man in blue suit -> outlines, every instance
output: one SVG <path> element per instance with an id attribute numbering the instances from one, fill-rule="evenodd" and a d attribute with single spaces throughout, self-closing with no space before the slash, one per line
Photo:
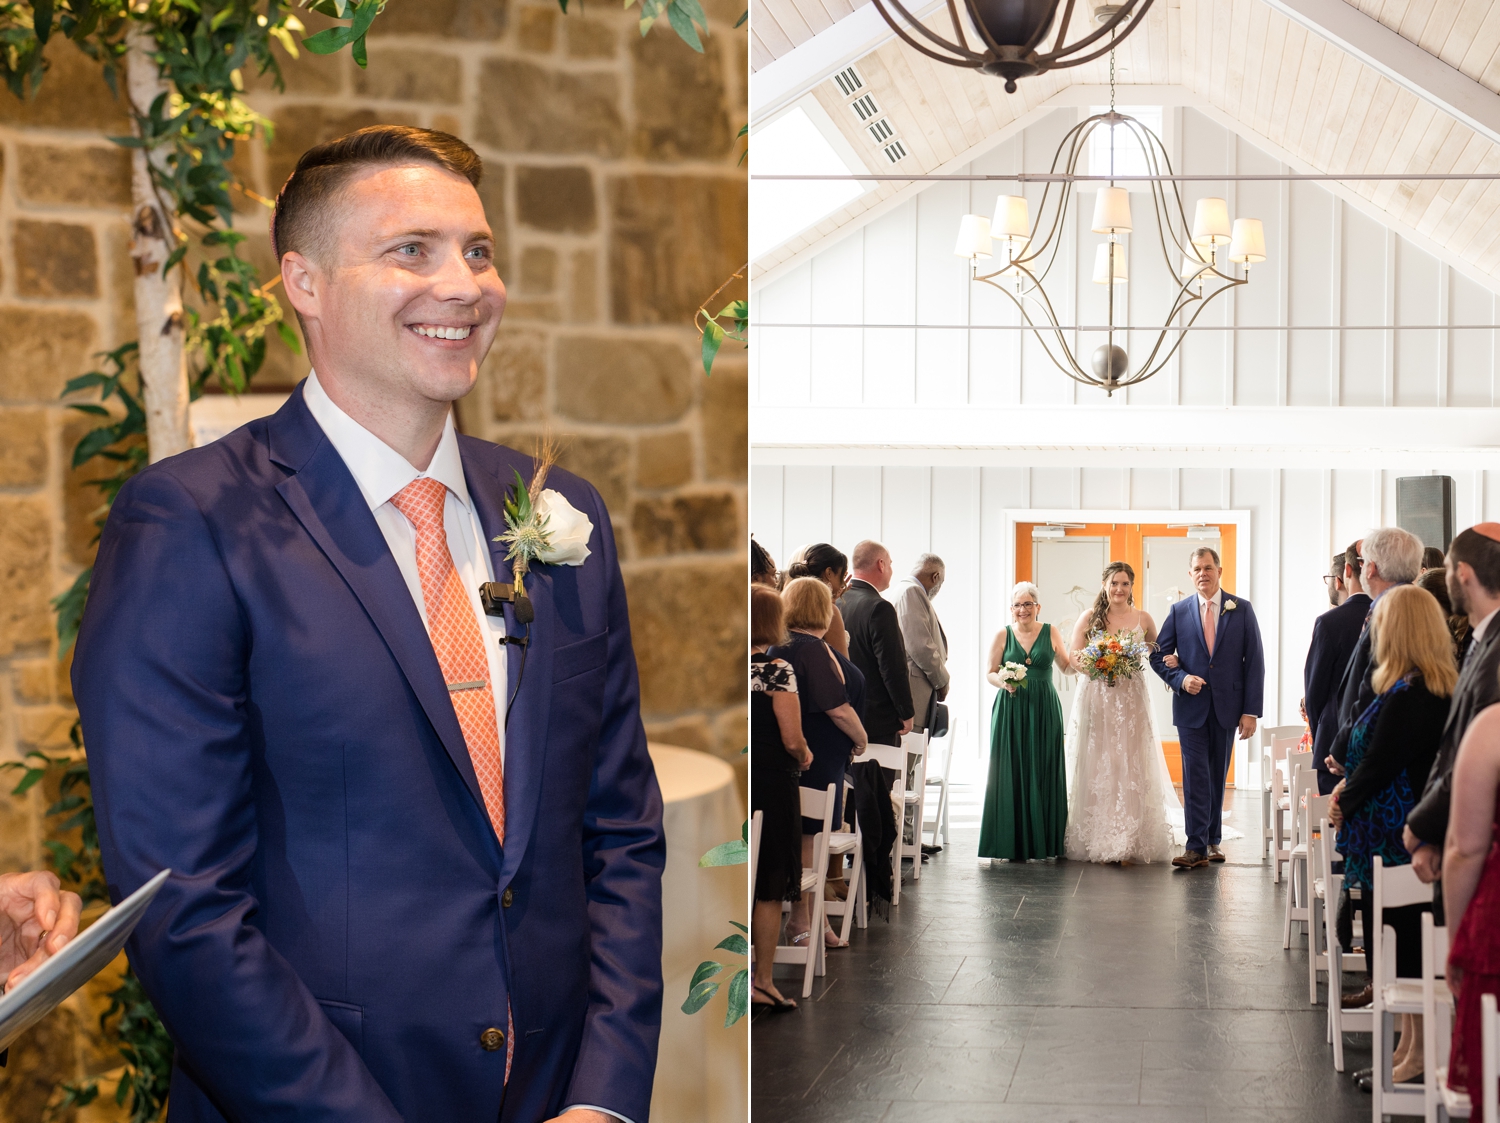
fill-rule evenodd
<path id="1" fill-rule="evenodd" d="M 1359 555 L 1360 542 L 1356 543 L 1335 557 L 1330 578 L 1330 597 L 1335 607 L 1319 616 L 1314 624 L 1304 671 L 1304 710 L 1313 739 L 1314 761 L 1317 768 L 1320 794 L 1330 794 L 1339 778 L 1329 771 L 1327 761 L 1339 729 L 1340 686 L 1353 655 L 1361 640 L 1372 601 L 1361 585 L 1362 560 Z"/>
<path id="2" fill-rule="evenodd" d="M 516 474 L 531 481 L 533 459 L 454 432 L 450 404 L 472 388 L 505 306 L 477 184 L 480 159 L 456 137 L 380 125 L 309 150 L 281 193 L 273 233 L 286 294 L 301 319 L 315 369 L 280 411 L 205 447 L 156 463 L 124 485 L 104 530 L 72 675 L 90 760 L 105 875 L 117 900 L 164 867 L 174 871 L 129 943 L 130 959 L 176 1044 L 169 1117 L 175 1123 L 263 1120 L 480 1123 L 646 1123 L 661 1013 L 662 804 L 643 733 L 625 597 L 608 515 L 595 488 L 555 468 L 536 500 L 550 511 L 550 542 L 518 590 L 511 587 L 502 505 Z"/>
<path id="3" fill-rule="evenodd" d="M 1224 789 L 1236 731 L 1242 740 L 1253 736 L 1263 705 L 1264 669 L 1262 640 L 1250 601 L 1226 594 L 1220 584 L 1222 572 L 1218 552 L 1205 545 L 1192 552 L 1190 573 L 1197 594 L 1180 599 L 1171 607 L 1161 627 L 1151 661 L 1154 671 L 1173 688 L 1173 716 L 1181 748 L 1183 798 L 1187 839 L 1185 852 L 1172 860 L 1177 867 L 1194 868 L 1225 860 L 1221 848 Z"/>

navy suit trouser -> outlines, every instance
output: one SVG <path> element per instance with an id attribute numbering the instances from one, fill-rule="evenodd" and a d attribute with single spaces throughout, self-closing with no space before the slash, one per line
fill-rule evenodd
<path id="1" fill-rule="evenodd" d="M 1206 853 L 1208 845 L 1218 845 L 1222 840 L 1222 812 L 1226 779 L 1237 729 L 1220 727 L 1211 708 L 1206 724 L 1198 728 L 1178 728 L 1182 762 L 1183 798 L 1187 849 Z"/>

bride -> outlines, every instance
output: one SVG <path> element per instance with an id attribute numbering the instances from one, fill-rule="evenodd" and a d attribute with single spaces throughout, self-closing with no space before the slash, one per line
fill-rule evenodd
<path id="1" fill-rule="evenodd" d="M 1065 844 L 1068 859 L 1105 863 L 1169 861 L 1175 851 L 1168 810 L 1177 803 L 1156 731 L 1149 692 L 1149 669 L 1144 663 L 1131 677 L 1118 679 L 1114 685 L 1102 680 L 1084 679 L 1077 693 L 1072 721 L 1076 758 Z M 1148 614 L 1133 607 L 1134 570 L 1128 563 L 1115 561 L 1103 571 L 1103 586 L 1093 606 L 1078 619 L 1070 644 L 1073 661 L 1098 633 L 1135 633 L 1137 639 L 1153 644 L 1157 628 Z"/>

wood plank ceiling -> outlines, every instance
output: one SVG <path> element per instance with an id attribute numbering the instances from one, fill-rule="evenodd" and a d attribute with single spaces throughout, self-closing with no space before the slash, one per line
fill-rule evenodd
<path id="1" fill-rule="evenodd" d="M 1157 0 L 1142 27 L 1122 44 L 1118 56 L 1120 84 L 1182 84 L 1242 125 L 1251 139 L 1258 135 L 1322 172 L 1500 172 L 1500 147 L 1258 0 Z M 882 110 L 910 152 L 900 170 L 925 173 L 961 161 L 971 149 L 1069 84 L 1107 82 L 1107 59 L 1022 81 L 1016 95 L 1006 95 L 1000 81 L 931 61 L 893 38 L 857 62 Z M 1349 184 L 1395 223 L 1426 235 L 1477 271 L 1500 281 L 1500 181 L 1388 182 Z M 1356 0 L 1359 9 L 1493 90 L 1500 91 L 1500 4 L 1487 0 Z M 765 58 L 777 57 L 850 11 L 849 0 L 756 0 L 751 29 Z M 773 267 L 842 227 L 902 188 L 887 182 L 756 262 L 757 272 Z M 812 91 L 873 172 L 890 167 L 831 83 L 824 81 Z M 940 11 L 928 25 L 943 31 Z"/>

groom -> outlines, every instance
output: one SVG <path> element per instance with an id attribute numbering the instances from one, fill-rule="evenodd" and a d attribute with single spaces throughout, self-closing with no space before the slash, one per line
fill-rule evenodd
<path id="1" fill-rule="evenodd" d="M 1253 736 L 1262 707 L 1264 676 L 1262 638 L 1249 600 L 1227 595 L 1220 585 L 1222 572 L 1218 552 L 1204 545 L 1193 552 L 1189 569 L 1197 595 L 1180 599 L 1171 607 L 1161 628 L 1151 660 L 1152 668 L 1173 690 L 1173 721 L 1179 732 L 1187 845 L 1184 853 L 1173 860 L 1174 866 L 1194 868 L 1225 860 L 1220 848 L 1224 789 L 1236 729 L 1242 740 Z"/>

